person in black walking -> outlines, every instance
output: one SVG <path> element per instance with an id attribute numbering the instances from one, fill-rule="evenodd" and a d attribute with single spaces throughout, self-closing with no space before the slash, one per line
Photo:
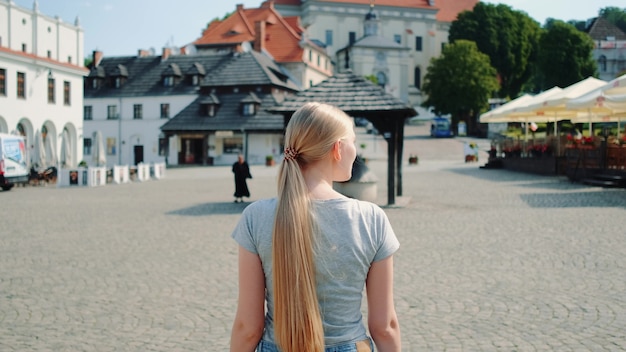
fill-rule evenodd
<path id="1" fill-rule="evenodd" d="M 235 199 L 235 203 L 243 202 L 243 197 L 250 197 L 250 193 L 247 184 L 247 178 L 253 178 L 249 170 L 249 167 L 242 154 L 238 154 L 238 161 L 233 164 L 232 169 L 233 174 L 234 172 L 235 186 L 235 191 L 234 195 Z"/>

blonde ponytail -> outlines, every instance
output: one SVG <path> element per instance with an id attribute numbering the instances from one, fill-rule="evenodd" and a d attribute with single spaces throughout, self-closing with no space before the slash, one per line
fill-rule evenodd
<path id="1" fill-rule="evenodd" d="M 276 343 L 283 352 L 324 352 L 324 333 L 316 288 L 315 249 L 314 225 L 308 191 L 301 168 L 311 162 L 319 160 L 329 153 L 334 143 L 346 135 L 347 128 L 352 125 L 351 119 L 340 110 L 331 106 L 317 103 L 307 103 L 295 113 L 287 127 L 285 137 L 286 152 L 285 159 L 280 167 L 278 178 L 278 201 L 273 232 L 272 263 L 274 303 L 274 330 Z"/>

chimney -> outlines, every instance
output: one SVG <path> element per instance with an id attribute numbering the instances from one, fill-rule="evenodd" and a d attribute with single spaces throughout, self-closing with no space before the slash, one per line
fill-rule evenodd
<path id="1" fill-rule="evenodd" d="M 236 7 L 236 11 L 239 11 L 244 9 L 244 5 L 242 4 L 237 4 Z"/>
<path id="2" fill-rule="evenodd" d="M 164 61 L 168 59 L 171 54 L 171 48 L 164 47 L 162 51 L 162 54 L 161 61 Z"/>
<path id="3" fill-rule="evenodd" d="M 253 47 L 254 50 L 258 52 L 262 52 L 265 47 L 265 43 L 266 33 L 265 34 L 266 25 L 265 21 L 258 21 L 256 22 L 255 23 L 255 37 Z"/>
<path id="4" fill-rule="evenodd" d="M 274 0 L 266 0 L 268 1 L 264 1 L 261 5 L 261 8 L 267 8 L 274 9 Z"/>
<path id="5" fill-rule="evenodd" d="M 94 68 L 95 67 L 99 66 L 100 63 L 103 57 L 103 52 L 101 51 L 96 51 L 98 50 L 94 51 L 93 51 L 92 55 L 93 63 L 92 63 Z"/>
<path id="6" fill-rule="evenodd" d="M 137 56 L 140 57 L 149 57 L 150 55 L 150 51 L 148 50 L 143 49 L 139 49 L 138 52 Z"/>

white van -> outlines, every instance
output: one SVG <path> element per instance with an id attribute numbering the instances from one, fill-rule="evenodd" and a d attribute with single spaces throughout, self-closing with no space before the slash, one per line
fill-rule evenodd
<path id="1" fill-rule="evenodd" d="M 27 183 L 29 179 L 29 172 L 26 159 L 26 147 L 24 137 L 1 133 L 0 134 L 0 188 L 5 191 L 10 190 L 16 183 Z"/>

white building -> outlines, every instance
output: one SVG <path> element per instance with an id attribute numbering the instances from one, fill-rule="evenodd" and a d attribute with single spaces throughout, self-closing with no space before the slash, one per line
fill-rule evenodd
<path id="1" fill-rule="evenodd" d="M 74 24 L 69 24 L 57 17 L 53 18 L 40 13 L 36 0 L 31 10 L 16 6 L 12 1 L 0 0 L 0 132 L 21 134 L 26 137 L 28 145 L 32 152 L 35 133 L 40 130 L 46 143 L 50 143 L 58 156 L 61 143 L 61 137 L 65 131 L 69 139 L 71 160 L 74 165 L 82 159 L 83 149 L 82 111 L 83 103 L 83 77 L 88 71 L 83 67 L 84 35 L 77 18 Z"/>
<path id="2" fill-rule="evenodd" d="M 229 165 L 236 161 L 238 153 L 244 153 L 250 164 L 264 163 L 267 155 L 279 156 L 281 149 L 281 139 L 284 120 L 282 116 L 264 112 L 265 107 L 274 105 L 287 94 L 297 91 L 298 87 L 286 72 L 266 55 L 254 51 L 208 55 L 173 55 L 167 47 L 159 57 L 140 51 L 137 56 L 103 57 L 101 52 L 95 52 L 89 75 L 85 80 L 84 117 L 85 152 L 90 155 L 93 142 L 91 135 L 98 131 L 102 133 L 107 156 L 107 166 L 164 162 L 168 165 Z"/>
<path id="3" fill-rule="evenodd" d="M 626 70 L 626 33 L 625 33 L 602 17 L 598 17 L 591 20 L 587 28 L 587 32 L 594 42 L 593 57 L 596 60 L 598 67 L 599 78 L 606 81 L 610 81 L 616 78 Z"/>
<path id="4" fill-rule="evenodd" d="M 365 36 L 364 20 L 370 11 L 370 6 L 375 5 L 375 12 L 379 20 L 379 35 L 397 43 L 402 47 L 409 48 L 410 66 L 407 72 L 398 71 L 397 77 L 388 76 L 387 90 L 395 96 L 412 105 L 419 105 L 422 101 L 420 88 L 431 59 L 440 56 L 443 45 L 447 43 L 449 27 L 460 12 L 473 9 L 479 0 L 420 0 L 410 1 L 382 0 L 371 1 L 355 0 L 273 0 L 275 8 L 284 16 L 300 16 L 302 24 L 311 40 L 317 40 L 325 44 L 329 53 L 339 68 L 342 64 L 336 54 Z M 355 66 L 353 72 L 365 76 L 379 74 L 372 64 L 360 67 Z M 374 62 L 383 59 L 374 57 L 369 60 Z M 393 50 L 394 55 L 399 54 L 399 50 Z M 407 92 L 408 96 L 407 100 L 403 92 Z M 370 50 L 376 56 L 376 50 Z"/>

